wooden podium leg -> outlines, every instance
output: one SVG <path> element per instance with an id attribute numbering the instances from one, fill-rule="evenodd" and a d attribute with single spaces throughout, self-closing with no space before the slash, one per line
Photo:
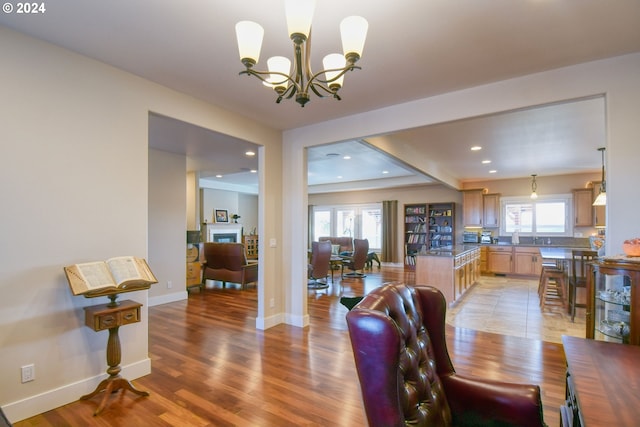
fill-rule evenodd
<path id="1" fill-rule="evenodd" d="M 118 333 L 119 327 L 109 328 L 109 336 L 107 346 L 107 362 L 109 366 L 107 370 L 109 377 L 102 381 L 93 392 L 83 396 L 79 399 L 84 400 L 89 399 L 104 391 L 104 394 L 98 407 L 94 413 L 94 416 L 99 414 L 105 407 L 108 399 L 111 394 L 116 392 L 121 389 L 130 391 L 141 396 L 149 396 L 148 392 L 139 390 L 129 381 L 120 376 L 121 348 Z"/>

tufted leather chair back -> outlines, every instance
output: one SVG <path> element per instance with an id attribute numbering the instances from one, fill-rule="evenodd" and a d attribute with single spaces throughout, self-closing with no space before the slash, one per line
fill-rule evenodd
<path id="1" fill-rule="evenodd" d="M 454 372 L 446 347 L 444 331 L 445 299 L 437 289 L 428 287 L 415 288 L 397 284 L 387 284 L 369 293 L 356 307 L 347 314 L 347 321 L 363 396 L 363 400 L 370 426 L 451 426 L 452 415 L 439 377 Z"/>

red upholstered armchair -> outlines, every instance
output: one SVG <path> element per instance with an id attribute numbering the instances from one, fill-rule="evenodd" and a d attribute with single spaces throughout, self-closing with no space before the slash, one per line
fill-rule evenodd
<path id="1" fill-rule="evenodd" d="M 204 288 L 207 279 L 221 281 L 223 282 L 223 287 L 226 287 L 226 282 L 239 283 L 244 290 L 248 283 L 256 282 L 258 279 L 258 263 L 254 262 L 248 263 L 246 257 L 244 246 L 242 243 L 225 243 L 209 242 L 204 244 L 204 257 L 202 283 L 201 287 Z"/>
<path id="2" fill-rule="evenodd" d="M 367 417 L 371 427 L 430 426 L 544 426 L 539 386 L 507 383 L 458 375 L 452 366 L 445 340 L 445 322 L 446 302 L 441 292 L 433 287 L 386 284 L 370 293 L 347 314 L 347 321 Z"/>

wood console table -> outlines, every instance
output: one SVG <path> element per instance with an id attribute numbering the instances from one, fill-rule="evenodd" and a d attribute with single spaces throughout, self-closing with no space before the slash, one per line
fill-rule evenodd
<path id="1" fill-rule="evenodd" d="M 108 329 L 109 334 L 106 352 L 106 356 L 108 367 L 107 372 L 110 376 L 102 381 L 92 393 L 82 396 L 81 400 L 90 399 L 99 393 L 104 392 L 102 399 L 93 415 L 97 415 L 103 410 L 110 395 L 121 389 L 129 390 L 140 396 L 149 396 L 148 392 L 136 389 L 131 382 L 120 376 L 121 348 L 118 332 L 120 326 L 139 322 L 141 318 L 140 313 L 141 304 L 130 300 L 126 300 L 118 303 L 112 297 L 112 303 L 85 307 L 85 325 L 96 331 Z"/>
<path id="2" fill-rule="evenodd" d="M 640 347 L 581 338 L 563 336 L 562 340 L 567 362 L 567 404 L 561 408 L 561 422 L 564 427 L 575 426 L 589 427 L 614 426 L 618 427 L 637 426 L 640 419 L 640 363 Z"/>

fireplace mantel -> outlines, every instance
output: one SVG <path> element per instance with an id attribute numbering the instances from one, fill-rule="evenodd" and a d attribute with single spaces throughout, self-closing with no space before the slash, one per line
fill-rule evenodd
<path id="1" fill-rule="evenodd" d="M 242 242 L 242 238 L 243 230 L 242 224 L 234 223 L 227 224 L 215 223 L 204 223 L 202 226 L 203 232 L 203 238 L 205 242 L 215 242 L 215 234 L 226 234 L 224 235 L 232 234 L 236 234 L 236 242 Z"/>

